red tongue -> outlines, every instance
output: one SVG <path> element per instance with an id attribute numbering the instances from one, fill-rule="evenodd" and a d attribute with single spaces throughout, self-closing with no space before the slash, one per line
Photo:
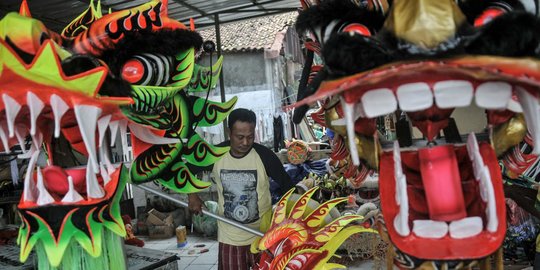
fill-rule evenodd
<path id="1" fill-rule="evenodd" d="M 452 145 L 445 145 L 428 148 L 419 149 L 419 154 L 420 170 L 425 191 L 427 203 L 431 220 L 442 221 L 452 221 L 461 219 L 466 217 L 466 212 L 464 199 L 458 165 L 455 153 Z"/>
<path id="2" fill-rule="evenodd" d="M 44 179 L 44 183 L 48 191 L 63 197 L 67 193 L 69 188 L 67 179 L 68 175 L 72 177 L 75 189 L 78 193 L 82 194 L 86 194 L 86 168 L 76 168 L 64 169 L 60 167 L 56 166 L 46 166 L 42 171 Z M 98 182 L 103 186 L 103 181 L 101 177 L 98 176 Z"/>
<path id="3" fill-rule="evenodd" d="M 42 171 L 45 185 L 48 191 L 61 196 L 68 192 L 68 184 L 67 175 L 63 169 L 57 166 L 46 166 Z"/>

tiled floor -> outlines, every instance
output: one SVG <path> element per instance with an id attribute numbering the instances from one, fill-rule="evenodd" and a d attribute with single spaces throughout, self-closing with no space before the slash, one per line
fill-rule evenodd
<path id="1" fill-rule="evenodd" d="M 217 270 L 218 250 L 218 242 L 214 239 L 209 238 L 190 233 L 187 237 L 187 245 L 181 248 L 177 248 L 176 236 L 169 239 L 150 239 L 142 237 L 141 238 L 145 243 L 144 248 L 159 250 L 178 254 L 180 258 L 178 262 L 178 269 L 183 270 Z"/>

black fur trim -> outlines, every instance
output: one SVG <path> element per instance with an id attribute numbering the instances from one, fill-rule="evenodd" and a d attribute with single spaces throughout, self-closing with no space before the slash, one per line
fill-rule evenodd
<path id="1" fill-rule="evenodd" d="M 63 60 L 61 64 L 63 70 L 66 75 L 71 76 L 82 73 L 89 70 L 93 69 L 102 65 L 99 60 L 89 55 L 75 54 Z M 129 83 L 117 78 L 111 74 L 108 74 L 99 91 L 99 94 L 104 96 L 125 97 L 130 96 L 131 87 Z"/>
<path id="2" fill-rule="evenodd" d="M 331 37 L 326 43 L 322 52 L 323 58 L 330 74 L 330 78 L 335 78 L 353 74 L 371 69 L 390 62 L 393 60 L 378 41 L 359 35 L 351 35 L 348 33 L 341 33 Z"/>
<path id="3" fill-rule="evenodd" d="M 342 21 L 353 23 L 361 23 L 367 27 L 372 31 L 376 32 L 382 27 L 385 18 L 380 13 L 367 10 L 367 8 L 358 6 L 349 0 L 329 0 L 321 3 L 301 12 L 298 17 L 296 23 L 296 29 L 298 33 L 302 33 L 308 30 L 312 27 L 328 25 L 332 21 L 338 19 Z"/>
<path id="4" fill-rule="evenodd" d="M 302 98 L 301 96 L 302 99 L 308 96 L 310 96 L 316 92 L 322 82 L 327 79 L 328 75 L 327 69 L 323 68 L 316 75 L 312 80 L 307 86 L 303 92 L 304 92 Z M 309 110 L 310 106 L 306 104 L 304 104 L 299 107 L 295 108 L 293 115 L 293 121 L 294 123 L 299 124 L 307 112 Z"/>
<path id="5" fill-rule="evenodd" d="M 474 24 L 474 20 L 484 12 L 487 8 L 492 7 L 498 7 L 508 12 L 519 11 L 523 11 L 524 9 L 523 4 L 518 0 L 487 0 L 459 0 L 459 6 L 462 11 L 467 18 L 468 21 L 471 25 Z M 507 9 L 510 8 L 511 10 Z"/>
<path id="6" fill-rule="evenodd" d="M 169 56 L 173 56 L 182 51 L 193 47 L 198 51 L 202 45 L 204 39 L 196 32 L 185 29 L 176 29 L 174 30 L 161 30 L 156 32 L 143 30 L 139 31 L 128 32 L 116 46 L 112 49 L 108 50 L 103 53 L 102 58 L 109 66 L 114 75 L 119 76 L 120 70 L 123 64 L 134 55 L 145 53 L 156 53 Z"/>
<path id="7" fill-rule="evenodd" d="M 480 29 L 481 32 L 476 39 L 467 46 L 466 52 L 470 54 L 491 55 L 513 57 L 527 57 L 525 56 L 539 57 L 538 48 L 540 44 L 540 19 L 529 13 L 523 12 L 514 12 L 501 15 L 490 22 Z"/>

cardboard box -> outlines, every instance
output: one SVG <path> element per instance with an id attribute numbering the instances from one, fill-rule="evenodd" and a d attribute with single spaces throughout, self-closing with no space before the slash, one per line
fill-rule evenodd
<path id="1" fill-rule="evenodd" d="M 170 217 L 172 220 L 172 215 L 168 215 L 164 213 L 162 213 L 154 209 L 153 209 L 148 212 L 148 216 L 146 222 L 151 225 L 165 225 L 165 220 L 166 220 Z"/>
<path id="2" fill-rule="evenodd" d="M 149 234 L 149 238 L 155 239 L 156 238 L 170 238 L 175 235 L 175 228 L 173 224 L 168 224 L 170 225 L 150 225 L 148 230 Z"/>
<path id="3" fill-rule="evenodd" d="M 164 220 L 164 224 L 167 225 L 174 225 L 174 219 L 172 215 L 173 214 L 169 214 Z"/>
<path id="4" fill-rule="evenodd" d="M 168 238 L 172 237 L 175 233 L 175 229 L 174 220 L 172 214 L 168 214 L 162 213 L 154 209 L 153 209 L 148 212 L 148 216 L 146 220 L 146 224 L 148 225 L 148 232 L 149 238 Z"/>

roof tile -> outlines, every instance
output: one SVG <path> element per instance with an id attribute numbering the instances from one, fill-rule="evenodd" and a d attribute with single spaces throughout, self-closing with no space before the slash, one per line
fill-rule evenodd
<path id="1" fill-rule="evenodd" d="M 293 25 L 297 16 L 297 12 L 290 12 L 286 13 L 247 20 L 220 25 L 221 43 L 223 52 L 254 51 L 263 50 L 271 46 L 274 41 L 276 34 L 278 33 L 287 27 Z M 210 28 L 199 31 L 204 40 L 211 40 L 216 41 L 215 32 L 215 28 Z"/>

